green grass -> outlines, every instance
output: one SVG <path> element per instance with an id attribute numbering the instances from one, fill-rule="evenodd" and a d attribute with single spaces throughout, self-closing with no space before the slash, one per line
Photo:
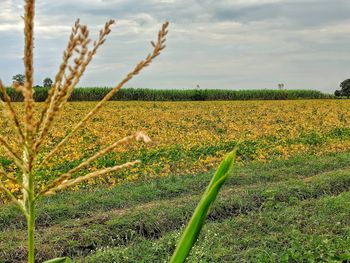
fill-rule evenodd
<path id="1" fill-rule="evenodd" d="M 188 262 L 310 262 L 341 262 L 337 258 L 349 250 L 350 236 L 350 205 L 350 192 L 346 192 L 336 196 L 324 196 L 319 199 L 308 199 L 289 206 L 269 207 L 259 211 L 253 211 L 247 215 L 241 215 L 221 221 L 208 223 L 202 232 L 188 259 Z M 166 262 L 174 247 L 180 233 L 178 229 L 168 233 L 157 241 L 146 239 L 130 245 L 118 248 L 99 249 L 92 255 L 85 258 L 85 262 Z"/>
<path id="2" fill-rule="evenodd" d="M 253 90 L 231 90 L 209 89 L 202 90 L 198 89 L 185 90 L 177 89 L 162 90 L 150 89 L 144 89 L 124 88 L 114 95 L 111 100 L 119 100 L 126 101 L 130 100 L 153 101 L 195 101 L 228 100 L 275 100 L 298 99 L 319 99 L 334 98 L 334 95 L 326 94 L 316 90 L 273 90 L 269 89 Z M 97 88 L 76 88 L 72 94 L 70 101 L 100 101 L 112 88 Z M 43 101 L 47 98 L 48 88 L 36 87 L 35 90 L 34 97 L 36 101 Z M 7 91 L 13 101 L 22 101 L 24 96 L 10 88 Z"/>
<path id="3" fill-rule="evenodd" d="M 345 152 L 321 157 L 307 156 L 299 156 L 287 161 L 280 160 L 269 163 L 252 163 L 235 168 L 235 175 L 227 181 L 209 216 L 206 226 L 190 256 L 190 262 L 230 262 L 234 261 L 259 262 L 277 262 L 281 259 L 292 262 L 315 262 L 324 261 L 346 252 L 349 248 L 349 230 L 350 174 L 350 153 Z M 89 262 L 160 262 L 164 262 L 172 253 L 180 232 L 190 217 L 210 179 L 213 174 L 205 174 L 196 176 L 184 176 L 155 179 L 144 182 L 130 183 L 108 190 L 68 192 L 40 201 L 38 215 L 37 262 L 58 256 L 69 256 L 79 260 L 84 258 Z M 25 249 L 21 246 L 25 238 L 25 221 L 12 206 L 5 206 L 0 209 L 0 262 L 17 262 L 25 259 Z"/>

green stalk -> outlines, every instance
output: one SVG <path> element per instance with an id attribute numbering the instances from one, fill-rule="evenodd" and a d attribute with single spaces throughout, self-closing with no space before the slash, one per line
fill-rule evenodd
<path id="1" fill-rule="evenodd" d="M 35 257 L 34 250 L 35 252 L 34 240 L 35 220 L 35 213 L 34 192 L 34 183 L 33 176 L 29 175 L 29 183 L 28 204 L 28 217 L 27 221 L 28 227 L 27 225 L 28 231 L 28 263 L 34 263 L 35 261 Z"/>
<path id="2" fill-rule="evenodd" d="M 34 236 L 35 228 L 35 193 L 34 176 L 32 172 L 32 168 L 29 148 L 27 141 L 24 146 L 23 157 L 24 165 L 26 170 L 23 171 L 23 201 L 25 205 L 26 213 L 27 228 L 28 258 L 28 263 L 35 263 L 35 234 Z"/>
<path id="3" fill-rule="evenodd" d="M 222 186 L 231 173 L 233 168 L 234 163 L 237 149 L 235 149 L 230 153 L 226 157 L 221 163 L 215 174 L 212 179 L 207 189 L 203 195 L 201 200 L 195 210 L 187 226 L 184 231 L 173 255 L 169 263 L 183 263 L 186 259 L 189 254 L 191 249 L 196 241 L 201 230 L 204 224 L 204 222 L 208 214 L 210 207 L 215 200 Z"/>

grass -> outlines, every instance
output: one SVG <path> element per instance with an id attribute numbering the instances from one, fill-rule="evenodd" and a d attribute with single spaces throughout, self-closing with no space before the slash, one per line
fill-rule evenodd
<path id="1" fill-rule="evenodd" d="M 270 89 L 252 90 L 233 90 L 211 89 L 195 89 L 183 90 L 177 89 L 163 90 L 135 88 L 126 88 L 121 90 L 113 96 L 111 100 L 130 101 L 128 100 L 145 101 L 201 101 L 224 100 L 269 100 L 314 99 L 321 99 L 334 98 L 334 95 L 326 94 L 316 90 L 274 90 Z M 99 101 L 112 89 L 107 87 L 101 88 L 95 87 L 97 88 L 76 88 L 71 95 L 70 101 Z M 48 88 L 40 87 L 36 87 L 35 90 L 34 97 L 36 101 L 45 101 L 48 93 Z M 14 101 L 22 101 L 23 97 L 21 93 L 19 93 L 8 87 L 7 91 L 13 102 Z"/>
<path id="2" fill-rule="evenodd" d="M 319 199 L 308 199 L 289 206 L 282 206 L 265 208 L 261 211 L 253 211 L 247 215 L 242 214 L 222 221 L 209 223 L 205 226 L 197 244 L 188 258 L 188 262 L 324 262 L 340 262 L 339 257 L 349 250 L 350 234 L 349 228 L 350 220 L 349 213 L 350 191 L 336 196 L 324 196 Z M 92 255 L 85 258 L 85 262 L 166 262 L 167 258 L 179 236 L 179 230 L 168 233 L 158 240 L 143 239 L 143 240 L 121 248 L 110 248 L 98 250 Z"/>
<path id="3" fill-rule="evenodd" d="M 350 186 L 350 152 L 344 152 L 321 157 L 307 156 L 299 156 L 287 161 L 280 160 L 267 163 L 252 163 L 235 168 L 235 176 L 229 179 L 209 216 L 209 222 L 190 256 L 190 262 L 250 261 L 261 262 L 273 262 L 283 257 L 291 262 L 316 262 L 320 259 L 331 258 L 346 252 L 348 243 L 349 215 L 348 207 Z M 143 182 L 128 183 L 110 190 L 100 189 L 89 191 L 67 192 L 39 202 L 38 206 L 37 261 L 41 261 L 56 256 L 69 256 L 79 260 L 84 258 L 89 262 L 114 262 L 113 260 L 128 262 L 164 262 L 174 249 L 175 243 L 183 226 L 189 219 L 201 195 L 212 175 L 208 173 L 196 176 L 185 176 L 161 178 Z M 25 221 L 11 205 L 0 209 L 0 258 L 5 262 L 14 262 L 23 260 L 26 255 L 20 242 L 24 242 Z M 328 247 L 323 243 L 324 237 L 328 240 Z M 337 221 L 329 220 L 332 215 Z M 325 207 L 325 212 L 319 208 Z M 285 237 L 282 231 L 287 231 Z M 340 222 L 339 226 L 333 222 Z M 322 206 L 326 202 L 328 206 Z"/>

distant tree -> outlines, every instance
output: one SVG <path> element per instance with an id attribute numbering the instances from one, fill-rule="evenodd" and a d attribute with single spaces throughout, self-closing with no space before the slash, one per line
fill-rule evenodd
<path id="1" fill-rule="evenodd" d="M 348 99 L 350 96 L 350 79 L 348 79 L 344 80 L 344 81 L 340 83 L 340 87 L 341 89 L 336 91 L 335 94 L 337 96 L 346 96 Z"/>
<path id="2" fill-rule="evenodd" d="M 342 96 L 341 91 L 340 90 L 336 90 L 334 93 L 335 96 L 338 97 Z"/>
<path id="3" fill-rule="evenodd" d="M 278 89 L 281 90 L 285 89 L 284 88 L 284 84 L 283 83 L 279 83 L 278 85 Z"/>
<path id="4" fill-rule="evenodd" d="M 48 88 L 52 86 L 53 82 L 51 79 L 52 78 L 48 78 L 48 77 L 44 79 L 43 82 L 43 87 L 44 87 Z"/>
<path id="5" fill-rule="evenodd" d="M 18 74 L 14 76 L 13 75 L 12 80 L 15 81 L 21 85 L 23 85 L 25 81 L 25 76 L 22 74 Z"/>

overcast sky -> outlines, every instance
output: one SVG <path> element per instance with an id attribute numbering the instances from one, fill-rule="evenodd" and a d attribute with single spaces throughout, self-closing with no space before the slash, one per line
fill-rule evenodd
<path id="1" fill-rule="evenodd" d="M 316 89 L 332 93 L 343 79 L 350 78 L 350 0 L 143 0 L 61 0 L 57 1 L 37 0 L 35 43 L 35 82 L 40 85 L 44 77 L 54 77 L 61 59 L 71 28 L 77 18 L 89 26 L 92 36 L 96 36 L 100 27 L 110 18 L 117 20 L 108 40 L 98 53 L 78 86 L 112 86 L 151 50 L 150 40 L 154 39 L 163 21 L 168 20 L 170 24 L 167 46 L 162 55 L 149 67 L 126 86 L 130 87 L 157 88 L 195 88 L 198 83 L 202 88 L 245 89 L 277 88 L 277 83 L 284 83 L 287 89 Z M 0 0 L 0 76 L 6 84 L 10 84 L 12 76 L 23 71 L 22 58 L 23 48 L 22 23 L 23 5 L 22 0 Z"/>

